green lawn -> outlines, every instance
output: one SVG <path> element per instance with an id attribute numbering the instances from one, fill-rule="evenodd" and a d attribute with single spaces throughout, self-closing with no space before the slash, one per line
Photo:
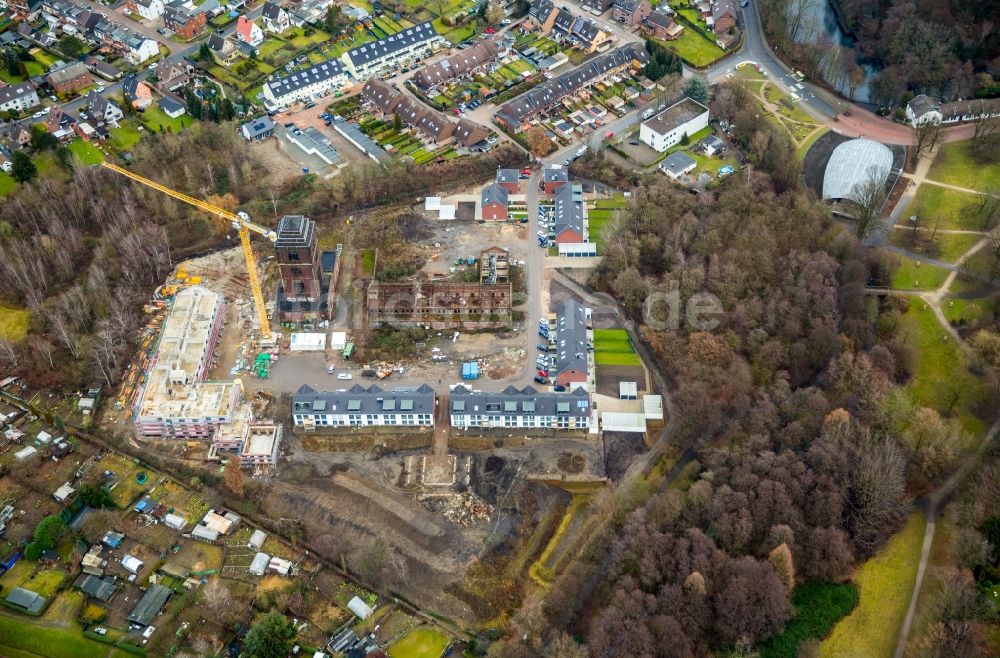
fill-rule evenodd
<path id="1" fill-rule="evenodd" d="M 469 24 L 453 29 L 444 26 L 438 18 L 433 24 L 436 30 L 452 45 L 456 45 L 471 37 L 476 33 L 473 25 Z"/>
<path id="2" fill-rule="evenodd" d="M 991 317 L 993 312 L 993 303 L 987 298 L 981 299 L 947 299 L 942 302 L 942 310 L 946 318 L 954 324 L 964 324 L 974 326 L 982 319 Z"/>
<path id="3" fill-rule="evenodd" d="M 977 438 L 985 429 L 985 423 L 971 412 L 984 395 L 984 384 L 969 370 L 967 358 L 937 319 L 933 312 L 922 300 L 911 299 L 909 310 L 902 316 L 899 334 L 903 341 L 914 348 L 915 357 L 912 376 L 906 387 L 916 405 L 933 408 L 946 417 L 950 408 L 952 417 L 957 417 L 966 433 Z"/>
<path id="4" fill-rule="evenodd" d="M 415 629 L 388 647 L 389 658 L 439 658 L 450 642 L 449 638 L 435 628 L 427 626 L 423 626 Z"/>
<path id="5" fill-rule="evenodd" d="M 804 158 L 806 154 L 814 143 L 823 135 L 830 130 L 828 128 L 824 128 L 817 131 L 797 148 L 797 153 L 800 159 Z M 749 69 L 756 71 L 751 67 L 744 67 Z"/>
<path id="6" fill-rule="evenodd" d="M 104 158 L 103 153 L 91 143 L 81 140 L 75 140 L 68 145 L 69 150 L 85 165 L 89 166 L 102 162 Z"/>
<path id="7" fill-rule="evenodd" d="M 142 114 L 144 124 L 148 130 L 158 132 L 169 129 L 169 131 L 176 133 L 191 125 L 193 122 L 192 116 L 183 113 L 180 117 L 174 118 L 167 116 L 159 107 L 155 102 Z"/>
<path id="8" fill-rule="evenodd" d="M 900 215 L 899 225 L 909 226 L 909 218 L 915 215 L 918 219 L 918 226 L 933 228 L 936 222 L 939 229 L 965 230 L 981 230 L 982 226 L 976 221 L 975 214 L 966 209 L 976 203 L 976 199 L 973 195 L 929 184 L 921 184 L 912 202 Z"/>
<path id="9" fill-rule="evenodd" d="M 654 39 L 658 44 L 675 53 L 690 64 L 701 67 L 707 66 L 720 58 L 724 53 L 715 43 L 709 41 L 698 33 L 687 26 L 679 39 L 672 41 L 663 41 Z"/>
<path id="10" fill-rule="evenodd" d="M 259 48 L 259 57 L 262 59 L 270 57 L 276 54 L 281 49 L 284 44 L 284 42 L 279 39 L 273 37 L 269 37 L 265 41 Z"/>
<path id="11" fill-rule="evenodd" d="M 589 235 L 590 241 L 598 244 L 598 253 L 603 253 L 605 245 L 604 234 L 605 227 L 612 218 L 614 211 L 609 209 L 595 209 L 589 211 L 588 215 L 589 225 Z"/>
<path id="12" fill-rule="evenodd" d="M 948 276 L 949 272 L 943 268 L 921 263 L 911 258 L 899 256 L 901 265 L 893 278 L 892 287 L 901 290 L 930 290 L 939 288 Z"/>
<path id="13" fill-rule="evenodd" d="M 796 658 L 800 644 L 810 638 L 821 639 L 827 636 L 835 624 L 857 606 L 859 595 L 857 586 L 850 583 L 839 584 L 813 581 L 796 586 L 792 596 L 794 615 L 781 634 L 770 639 L 759 647 L 761 658 Z"/>
<path id="14" fill-rule="evenodd" d="M 848 655 L 854 658 L 892 658 L 898 633 L 907 609 L 915 580 L 926 522 L 921 514 L 916 513 L 911 516 L 906 525 L 878 554 L 863 564 L 856 573 L 854 578 L 860 589 L 860 602 L 851 614 L 835 626 L 832 633 L 820 646 L 820 657 L 825 658 L 840 658 Z"/>
<path id="15" fill-rule="evenodd" d="M 301 49 L 329 40 L 329 35 L 325 32 L 321 30 L 317 30 L 312 34 L 307 36 L 300 31 L 296 30 L 297 34 L 294 38 L 289 39 L 289 43 L 297 49 Z"/>
<path id="16" fill-rule="evenodd" d="M 816 124 L 816 120 L 801 109 L 794 101 L 791 96 L 780 90 L 776 84 L 769 83 L 764 86 L 764 98 L 778 107 L 778 112 L 784 117 L 800 123 Z"/>
<path id="17" fill-rule="evenodd" d="M 140 133 L 137 126 L 133 122 L 124 121 L 119 128 L 115 128 L 110 131 L 111 137 L 110 141 L 112 146 L 117 150 L 126 151 L 134 147 L 140 138 Z"/>
<path id="18" fill-rule="evenodd" d="M 39 63 L 34 61 L 29 61 L 25 63 L 25 67 L 26 71 L 29 76 L 37 76 L 44 75 L 48 68 Z"/>
<path id="19" fill-rule="evenodd" d="M 1000 159 L 990 163 L 981 163 L 969 154 L 967 148 L 968 142 L 963 141 L 942 145 L 927 175 L 929 179 L 979 191 L 987 191 L 992 183 L 994 187 L 1000 179 Z"/>
<path id="20" fill-rule="evenodd" d="M 594 331 L 594 347 L 595 363 L 599 365 L 641 365 L 641 361 L 635 352 L 626 330 L 622 329 L 599 329 Z"/>
<path id="21" fill-rule="evenodd" d="M 12 177 L 6 172 L 0 172 L 0 197 L 6 196 L 16 188 L 16 183 Z"/>
<path id="22" fill-rule="evenodd" d="M 890 243 L 916 253 L 946 262 L 953 263 L 973 246 L 981 240 L 981 236 L 973 234 L 937 234 L 932 242 L 930 238 L 932 231 L 919 231 L 916 235 L 910 230 L 898 228 L 890 234 Z"/>
<path id="23" fill-rule="evenodd" d="M 609 199 L 598 199 L 595 203 L 596 208 L 601 209 L 620 209 L 629 207 L 629 201 L 623 195 L 619 194 L 614 197 Z"/>
<path id="24" fill-rule="evenodd" d="M 4 614 L 0 616 L 0 652 L 4 655 L 20 656 L 29 656 L 43 658 L 129 658 L 130 654 L 101 643 L 86 639 L 81 632 L 33 625 L 28 617 L 18 618 L 9 617 Z"/>
<path id="25" fill-rule="evenodd" d="M 47 68 L 49 67 L 57 61 L 56 57 L 39 48 L 35 48 L 29 52 L 35 60 Z"/>

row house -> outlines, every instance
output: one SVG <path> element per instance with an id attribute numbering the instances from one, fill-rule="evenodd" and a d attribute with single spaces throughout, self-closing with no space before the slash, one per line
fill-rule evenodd
<path id="1" fill-rule="evenodd" d="M 57 28 L 65 33 L 77 36 L 112 54 L 122 57 L 132 65 L 139 65 L 159 55 L 159 46 L 157 42 L 107 19 L 102 15 L 83 6 L 64 0 L 45 0 L 43 7 L 45 19 L 53 29 Z"/>
<path id="2" fill-rule="evenodd" d="M 366 388 L 356 384 L 351 389 L 332 392 L 320 392 L 305 384 L 292 395 L 292 415 L 295 426 L 308 430 L 336 427 L 359 427 L 380 426 L 433 428 L 436 400 L 435 392 L 426 384 L 413 388 L 400 388 L 393 390 L 385 390 L 375 385 Z"/>
<path id="3" fill-rule="evenodd" d="M 0 88 L 0 111 L 9 112 L 13 110 L 24 114 L 40 104 L 35 86 L 29 81 L 19 83 L 10 85 Z"/>
<path id="4" fill-rule="evenodd" d="M 527 129 L 532 121 L 542 113 L 552 109 L 564 99 L 612 76 L 630 69 L 640 69 L 648 63 L 649 56 L 642 44 L 630 43 L 605 54 L 596 57 L 577 68 L 541 84 L 500 107 L 493 119 L 498 123 L 515 132 L 520 132 Z"/>
<path id="5" fill-rule="evenodd" d="M 438 86 L 480 72 L 487 66 L 497 61 L 499 54 L 499 49 L 494 39 L 485 39 L 478 43 L 456 53 L 433 64 L 428 65 L 419 70 L 412 78 L 413 82 L 424 90 L 432 90 Z"/>
<path id="6" fill-rule="evenodd" d="M 556 346 L 556 351 L 554 379 L 556 384 L 571 388 L 573 384 L 584 384 L 588 381 L 593 342 L 593 334 L 591 324 L 592 310 L 572 298 L 557 306 L 556 323 L 554 330 L 554 339 Z"/>
<path id="7" fill-rule="evenodd" d="M 552 229 L 556 245 L 569 244 L 581 244 L 589 241 L 587 222 L 587 208 L 582 196 L 582 188 L 578 185 L 567 184 L 560 187 L 555 194 L 552 224 Z"/>
<path id="8" fill-rule="evenodd" d="M 154 21 L 163 16 L 165 6 L 162 0 L 127 0 L 125 7 L 133 13 L 149 21 Z"/>
<path id="9" fill-rule="evenodd" d="M 489 130 L 478 124 L 466 118 L 460 118 L 456 125 L 454 132 L 454 137 L 457 143 L 466 148 L 470 148 L 481 144 L 485 142 L 489 136 Z"/>
<path id="10" fill-rule="evenodd" d="M 341 63 L 336 59 L 330 59 L 304 70 L 292 73 L 265 84 L 263 90 L 265 105 L 270 109 L 286 108 L 298 102 L 307 102 L 327 95 L 348 84 L 349 78 Z"/>
<path id="11" fill-rule="evenodd" d="M 395 90 L 380 80 L 370 79 L 362 89 L 362 99 L 383 115 L 397 115 L 403 124 L 413 127 L 424 138 L 437 144 L 452 140 L 457 126 L 443 115 L 428 108 L 418 101 Z"/>
<path id="12" fill-rule="evenodd" d="M 463 385 L 457 385 L 450 392 L 450 418 L 452 428 L 466 430 L 484 428 L 531 428 L 565 430 L 589 429 L 591 421 L 591 405 L 589 393 L 581 387 L 566 393 L 541 392 L 530 386 L 520 389 L 510 385 L 500 393 L 477 391 Z"/>
<path id="13" fill-rule="evenodd" d="M 436 31 L 429 20 L 374 42 L 355 47 L 342 55 L 341 60 L 345 69 L 357 80 L 365 80 L 371 77 L 397 71 L 431 55 L 437 49 L 445 45 L 445 40 Z"/>
<path id="14" fill-rule="evenodd" d="M 563 8 L 558 10 L 553 22 L 552 35 L 562 41 L 572 43 L 586 52 L 595 52 L 602 44 L 610 40 L 610 36 L 598 27 L 592 19 L 586 19 L 575 15 L 567 9 Z"/>

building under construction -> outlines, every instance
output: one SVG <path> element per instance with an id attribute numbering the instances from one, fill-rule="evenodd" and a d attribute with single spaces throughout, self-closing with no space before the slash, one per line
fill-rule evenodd
<path id="1" fill-rule="evenodd" d="M 509 282 L 509 252 L 503 248 L 497 247 L 489 247 L 481 252 L 479 257 L 480 275 L 480 282 L 490 284 L 503 284 Z"/>
<path id="2" fill-rule="evenodd" d="M 242 385 L 237 381 L 205 381 L 222 324 L 224 303 L 220 295 L 200 286 L 192 286 L 179 291 L 175 296 L 171 308 L 162 325 L 158 345 L 136 406 L 135 421 L 140 436 L 151 438 L 211 438 L 219 425 L 233 421 L 234 413 L 242 399 Z"/>
<path id="3" fill-rule="evenodd" d="M 295 322 L 328 319 L 332 316 L 334 307 L 334 293 L 339 275 L 341 247 L 334 251 L 320 252 L 316 237 L 315 221 L 301 215 L 286 215 L 280 220 L 276 231 L 277 237 L 274 246 L 280 279 L 278 284 L 277 297 L 278 318 L 280 322 Z"/>
<path id="4" fill-rule="evenodd" d="M 373 280 L 368 289 L 367 315 L 369 327 L 428 325 L 436 329 L 456 328 L 473 329 L 486 329 L 510 326 L 512 317 L 512 289 L 510 283 L 494 284 L 419 281 L 386 283 Z"/>

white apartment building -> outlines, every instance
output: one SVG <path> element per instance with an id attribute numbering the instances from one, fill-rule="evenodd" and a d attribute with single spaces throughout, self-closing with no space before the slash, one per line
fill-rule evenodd
<path id="1" fill-rule="evenodd" d="M 325 96 L 347 84 L 348 76 L 338 60 L 332 59 L 267 83 L 263 88 L 265 103 L 268 109 L 286 108 L 298 102 L 305 102 Z"/>
<path id="2" fill-rule="evenodd" d="M 35 87 L 30 82 L 26 81 L 21 83 L 11 85 L 0 88 L 0 111 L 9 111 L 14 110 L 23 113 L 39 105 L 40 102 Z"/>
<path id="3" fill-rule="evenodd" d="M 672 146 L 679 144 L 685 134 L 689 137 L 709 126 L 709 109 L 691 98 L 685 98 L 664 110 L 652 118 L 642 123 L 640 127 L 640 140 L 655 150 L 662 153 Z"/>
<path id="4" fill-rule="evenodd" d="M 302 386 L 292 397 L 292 412 L 294 424 L 307 430 L 321 429 L 326 427 L 365 426 L 406 426 L 429 427 L 434 426 L 435 392 L 425 384 L 415 388 L 399 388 L 392 390 L 384 390 L 374 384 L 368 388 L 356 384 L 346 391 L 320 392 L 307 385 Z"/>
<path id="5" fill-rule="evenodd" d="M 345 69 L 357 80 L 361 81 L 388 72 L 394 72 L 432 54 L 434 50 L 446 44 L 445 40 L 436 31 L 429 20 L 374 42 L 362 45 L 352 49 L 341 56 L 341 60 Z"/>

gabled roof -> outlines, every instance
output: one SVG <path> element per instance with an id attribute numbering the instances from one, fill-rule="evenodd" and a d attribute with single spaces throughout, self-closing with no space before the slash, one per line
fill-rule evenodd
<path id="1" fill-rule="evenodd" d="M 253 119 L 241 125 L 240 131 L 246 139 L 254 139 L 262 135 L 273 131 L 276 125 L 274 121 L 269 117 L 265 115 L 258 118 Z"/>
<path id="2" fill-rule="evenodd" d="M 439 37 L 431 22 L 426 21 L 374 42 L 356 47 L 347 52 L 344 56 L 355 66 L 363 66 L 420 43 L 429 42 Z"/>
<path id="3" fill-rule="evenodd" d="M 556 191 L 553 214 L 553 229 L 556 236 L 565 231 L 571 230 L 583 235 L 584 227 L 584 203 L 580 187 L 567 184 L 562 186 Z"/>
<path id="4" fill-rule="evenodd" d="M 166 112 L 175 112 L 179 110 L 186 110 L 185 105 L 174 99 L 168 96 L 165 96 L 158 101 L 158 106 Z"/>
<path id="5" fill-rule="evenodd" d="M 491 37 L 446 58 L 422 68 L 413 77 L 414 82 L 425 88 L 449 81 L 498 58 L 499 52 L 497 45 Z"/>
<path id="6" fill-rule="evenodd" d="M 262 11 L 262 16 L 272 21 L 279 20 L 284 9 L 275 3 L 269 1 L 264 4 Z"/>
<path id="7" fill-rule="evenodd" d="M 499 183 L 514 183 L 519 184 L 520 178 L 520 171 L 517 169 L 497 169 L 496 182 Z"/>
<path id="8" fill-rule="evenodd" d="M 266 84 L 275 97 L 282 97 L 299 89 L 305 87 L 332 79 L 345 73 L 338 59 L 329 59 L 302 71 L 295 72 Z"/>
<path id="9" fill-rule="evenodd" d="M 115 592 L 115 586 L 116 580 L 114 576 L 106 576 L 102 578 L 93 575 L 83 574 L 74 583 L 74 587 L 94 598 L 107 602 Z"/>
<path id="10" fill-rule="evenodd" d="M 6 603 L 23 609 L 34 614 L 40 613 L 44 608 L 46 603 L 46 599 L 37 593 L 20 587 L 14 587 L 8 594 L 5 600 Z"/>
<path id="11" fill-rule="evenodd" d="M 396 106 L 395 112 L 404 123 L 415 126 L 427 112 L 423 105 L 414 99 L 409 97 L 403 97 Z"/>
<path id="12" fill-rule="evenodd" d="M 441 141 L 451 136 L 454 129 L 454 124 L 437 112 L 427 111 L 417 120 L 416 127 L 424 133 L 437 141 Z"/>
<path id="13" fill-rule="evenodd" d="M 918 94 L 907 104 L 907 108 L 913 113 L 916 118 L 919 118 L 925 114 L 934 110 L 940 110 L 940 104 L 934 99 L 924 94 Z"/>
<path id="14" fill-rule="evenodd" d="M 556 340 L 557 344 L 556 363 L 556 371 L 557 375 L 570 371 L 587 372 L 587 350 L 588 346 L 586 308 L 574 299 L 568 299 L 557 308 Z"/>
<path id="15" fill-rule="evenodd" d="M 154 584 L 146 592 L 140 601 L 131 612 L 128 616 L 128 621 L 143 626 L 148 626 L 160 611 L 171 595 L 171 590 L 164 586 L 159 584 Z"/>
<path id="16" fill-rule="evenodd" d="M 461 415 L 483 415 L 501 417 L 533 416 L 586 418 L 590 412 L 590 402 L 589 395 L 581 386 L 565 393 L 541 392 L 530 386 L 519 389 L 513 386 L 508 386 L 501 392 L 475 391 L 461 384 L 450 391 L 450 413 Z"/>
<path id="17" fill-rule="evenodd" d="M 35 91 L 34 85 L 27 81 L 11 85 L 0 88 L 0 104 L 6 103 L 17 98 L 22 98 L 29 95 Z"/>
<path id="18" fill-rule="evenodd" d="M 463 146 L 470 146 L 486 139 L 489 135 L 489 131 L 480 125 L 465 118 L 462 118 L 457 122 L 454 134 L 456 141 Z"/>
<path id="19" fill-rule="evenodd" d="M 499 204 L 506 207 L 508 203 L 508 190 L 497 183 L 492 183 L 484 188 L 481 194 L 481 204 L 484 208 L 489 205 L 494 204 Z"/>
<path id="20" fill-rule="evenodd" d="M 381 113 L 386 114 L 393 112 L 402 97 L 401 93 L 392 88 L 386 83 L 376 78 L 371 78 L 366 83 L 362 90 L 362 98 L 367 101 L 371 102 Z"/>
<path id="21" fill-rule="evenodd" d="M 561 165 L 557 164 L 553 164 L 544 166 L 542 171 L 543 175 L 543 181 L 546 183 L 565 182 L 569 182 L 569 170 Z"/>
<path id="22" fill-rule="evenodd" d="M 399 388 L 385 391 L 376 385 L 365 388 L 356 384 L 344 392 L 319 392 L 308 386 L 301 387 L 292 397 L 292 414 L 331 414 L 338 415 L 398 413 L 417 414 L 434 414 L 435 392 L 425 384 L 417 388 Z"/>
<path id="23" fill-rule="evenodd" d="M 711 5 L 711 9 L 714 22 L 718 22 L 720 18 L 728 15 L 735 19 L 737 15 L 736 10 L 736 4 L 734 0 L 712 0 Z"/>
<path id="24" fill-rule="evenodd" d="M 223 55 L 232 51 L 234 47 L 226 38 L 214 32 L 210 36 L 207 44 L 210 50 L 218 54 Z"/>
<path id="25" fill-rule="evenodd" d="M 123 93 L 125 97 L 131 100 L 136 100 L 138 97 L 137 92 L 140 84 L 142 84 L 135 73 L 129 73 L 123 78 L 122 87 Z"/>
<path id="26" fill-rule="evenodd" d="M 48 79 L 51 84 L 57 84 L 72 80 L 82 75 L 89 75 L 89 71 L 85 65 L 81 62 L 74 62 L 64 67 L 52 72 L 48 74 Z"/>

